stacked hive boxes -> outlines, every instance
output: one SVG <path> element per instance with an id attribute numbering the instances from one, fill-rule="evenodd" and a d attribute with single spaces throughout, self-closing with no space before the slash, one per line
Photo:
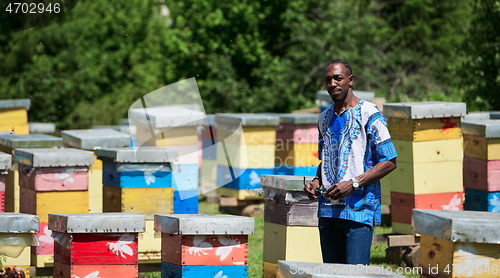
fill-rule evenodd
<path id="1" fill-rule="evenodd" d="M 466 103 L 430 102 L 418 102 L 416 103 L 393 103 L 384 105 L 384 113 L 387 117 L 388 127 L 398 155 L 397 162 L 398 168 L 390 174 L 391 194 L 391 214 L 394 233 L 409 234 L 413 233 L 411 226 L 411 213 L 413 208 L 426 209 L 463 210 L 463 202 L 462 163 L 463 159 L 462 136 L 460 124 L 461 116 L 466 114 Z"/>
<path id="2" fill-rule="evenodd" d="M 62 147 L 62 139 L 56 137 L 43 134 L 28 134 L 26 135 L 0 135 L 0 151 L 10 154 L 12 154 L 14 149 L 19 148 L 41 148 Z M 19 212 L 19 171 L 18 173 L 19 165 L 14 160 L 13 165 L 7 176 L 5 191 L 5 211 L 10 212 Z"/>
<path id="3" fill-rule="evenodd" d="M 112 129 L 90 129 L 86 130 L 68 130 L 62 131 L 61 136 L 65 147 L 69 147 L 92 151 L 94 154 L 94 163 L 89 172 L 89 213 L 97 213 L 102 212 L 102 191 L 103 193 L 102 184 L 103 184 L 102 179 L 103 175 L 102 170 L 102 161 L 97 159 L 96 149 L 103 148 L 128 147 L 130 144 L 130 136 Z"/>
<path id="4" fill-rule="evenodd" d="M 314 177 L 276 175 L 265 175 L 261 177 L 261 184 L 263 188 L 265 198 L 264 221 L 264 277 L 276 277 L 277 266 L 278 260 L 313 262 L 322 262 L 322 258 L 319 237 L 317 212 L 318 206 L 317 200 L 310 200 L 303 191 L 304 181 L 308 182 Z"/>
<path id="5" fill-rule="evenodd" d="M 217 114 L 215 118 L 217 127 L 217 191 L 221 196 L 232 197 L 238 200 L 257 199 L 262 199 L 254 194 L 254 189 L 261 188 L 260 183 L 260 175 L 272 175 L 274 171 L 276 127 L 279 123 L 279 117 L 275 115 L 243 114 Z"/>
<path id="6" fill-rule="evenodd" d="M 19 135 L 29 134 L 28 116 L 27 113 L 31 104 L 30 99 L 14 99 L 10 100 L 0 100 L 0 132 L 12 132 Z"/>
<path id="7" fill-rule="evenodd" d="M 102 160 L 103 166 L 103 212 L 120 212 L 146 215 L 146 231 L 139 240 L 139 260 L 145 263 L 160 262 L 160 238 L 154 238 L 154 214 L 158 213 L 173 214 L 173 198 L 172 162 L 177 158 L 177 152 L 169 149 L 149 146 L 137 148 L 120 148 L 98 149 L 97 153 L 98 159 Z"/>
<path id="8" fill-rule="evenodd" d="M 467 120 L 462 122 L 462 128 L 464 135 L 464 173 L 465 201 L 464 208 L 467 210 L 488 211 L 493 212 L 500 212 L 500 120 L 469 121 Z"/>
<path id="9" fill-rule="evenodd" d="M 333 102 L 330 96 L 327 91 L 317 91 L 316 96 L 316 100 L 321 112 L 322 112 L 330 107 L 333 103 Z M 375 93 L 373 92 L 358 91 L 354 90 L 353 92 L 358 98 L 369 101 L 373 101 L 375 98 Z"/>
<path id="10" fill-rule="evenodd" d="M 33 234 L 39 233 L 39 220 L 37 216 L 33 215 L 18 213 L 0 213 L 0 252 L 2 255 L 2 261 L 1 268 L 4 269 L 9 268 L 23 271 L 26 276 L 17 276 L 29 278 L 30 276 L 31 253 L 30 249 L 32 244 Z"/>
<path id="11" fill-rule="evenodd" d="M 155 230 L 161 232 L 162 249 L 161 278 L 187 278 L 210 277 L 248 277 L 248 234 L 254 234 L 254 218 L 228 215 L 203 215 L 155 215 Z"/>
<path id="12" fill-rule="evenodd" d="M 205 117 L 204 113 L 187 107 L 177 106 L 160 107 L 148 108 L 146 114 L 144 109 L 134 109 L 130 110 L 130 114 L 136 126 L 136 143 L 138 147 L 149 145 L 149 146 L 166 147 L 170 149 L 178 151 L 179 157 L 174 163 L 173 168 L 174 194 L 174 213 L 189 213 L 194 214 L 198 213 L 199 164 L 198 126 L 200 125 Z"/>
<path id="13" fill-rule="evenodd" d="M 279 114 L 280 119 L 280 123 L 276 130 L 276 135 L 275 166 L 276 164 L 275 174 L 286 175 L 309 176 L 316 176 L 317 167 L 320 162 L 318 158 L 318 125 L 317 127 L 318 114 Z"/>
<path id="14" fill-rule="evenodd" d="M 425 277 L 500 277 L 500 237 L 498 226 L 500 219 L 500 214 L 487 212 L 423 210 L 414 209 L 413 214 L 413 223 L 415 231 L 421 235 L 420 242 L 420 259 L 419 263 L 422 268 Z"/>
<path id="15" fill-rule="evenodd" d="M 85 277 L 116 278 L 138 278 L 138 233 L 144 232 L 145 227 L 144 216 L 120 213 L 91 213 L 89 214 L 49 214 L 49 228 L 53 231 L 55 253 L 54 258 L 54 278 Z"/>
<path id="16" fill-rule="evenodd" d="M 54 243 L 48 225 L 48 213 L 88 213 L 88 174 L 89 168 L 93 163 L 93 152 L 67 148 L 55 149 L 33 148 L 35 149 L 14 149 L 14 160 L 20 164 L 19 174 L 20 194 L 20 212 L 37 215 L 40 220 L 40 232 L 38 236 L 41 245 L 32 248 L 32 265 L 43 267 L 53 263 L 53 251 Z"/>
<path id="17" fill-rule="evenodd" d="M 201 132 L 202 148 L 202 161 L 201 165 L 200 186 L 200 193 L 203 194 L 215 190 L 217 186 L 217 172 L 216 147 L 217 149 L 216 140 L 217 136 L 216 132 L 215 123 L 215 115 L 207 115 L 207 117 L 204 121 Z"/>
<path id="18" fill-rule="evenodd" d="M 6 179 L 8 172 L 11 168 L 12 164 L 12 160 L 11 155 L 6 153 L 0 152 L 0 212 L 5 212 L 5 208 L 4 203 L 5 199 L 5 195 Z"/>

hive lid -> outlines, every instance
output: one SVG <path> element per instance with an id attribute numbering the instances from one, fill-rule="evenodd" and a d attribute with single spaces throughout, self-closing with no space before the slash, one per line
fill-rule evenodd
<path id="1" fill-rule="evenodd" d="M 54 133 L 56 129 L 56 127 L 54 123 L 36 123 L 30 122 L 29 125 L 29 130 L 30 134 L 35 133 Z"/>
<path id="2" fill-rule="evenodd" d="M 310 183 L 314 176 L 303 176 L 281 175 L 262 175 L 260 184 L 264 187 L 270 187 L 278 189 L 281 189 L 289 191 L 303 191 L 304 185 L 304 177 L 306 183 Z"/>
<path id="3" fill-rule="evenodd" d="M 500 138 L 500 120 L 463 120 L 462 123 L 462 130 L 463 134 L 471 135 L 476 136 L 487 138 Z"/>
<path id="4" fill-rule="evenodd" d="M 173 162 L 177 159 L 178 155 L 178 151 L 171 149 L 161 147 L 147 146 L 142 146 L 138 148 L 115 148 L 97 149 L 96 152 L 98 159 L 107 159 L 111 160 L 115 162 L 126 163 L 158 163 Z"/>
<path id="5" fill-rule="evenodd" d="M 11 169 L 12 163 L 12 157 L 11 155 L 6 153 L 0 152 L 0 170 L 6 170 Z"/>
<path id="6" fill-rule="evenodd" d="M 29 148 L 27 149 L 14 149 L 14 161 L 32 167 L 63 167 L 86 166 L 94 165 L 94 156 L 93 152 L 70 148 Z"/>
<path id="7" fill-rule="evenodd" d="M 489 120 L 499 120 L 500 118 L 500 111 L 489 111 L 487 112 L 471 112 L 465 115 L 464 116 L 464 120 L 469 121 L 475 121 L 480 120 L 478 121 Z"/>
<path id="8" fill-rule="evenodd" d="M 413 119 L 434 118 L 451 117 L 460 117 L 466 115 L 466 103 L 452 102 L 430 101 L 426 101 L 424 102 L 391 103 L 386 103 L 383 110 L 386 117 L 400 118 Z"/>
<path id="9" fill-rule="evenodd" d="M 107 128 L 97 129 L 73 130 L 66 130 L 62 131 L 61 135 L 63 142 L 65 146 L 70 147 L 88 150 L 94 150 L 100 148 L 109 148 L 126 147 L 130 146 L 130 135 L 111 129 Z"/>
<path id="10" fill-rule="evenodd" d="M 315 124 L 318 122 L 318 118 L 319 114 L 311 113 L 286 113 L 284 114 L 276 114 L 279 116 L 280 120 L 281 123 L 294 124 Z"/>
<path id="11" fill-rule="evenodd" d="M 49 214 L 49 223 L 48 225 L 50 230 L 63 233 L 140 233 L 145 232 L 145 216 L 143 215 L 123 213 L 81 213 L 79 214 Z"/>
<path id="12" fill-rule="evenodd" d="M 278 277 L 289 278 L 336 278 L 359 277 L 363 278 L 386 277 L 391 278 L 389 277 L 400 278 L 405 277 L 392 272 L 390 268 L 385 268 L 377 266 L 363 265 L 334 264 L 326 263 L 319 263 L 299 262 L 278 260 Z"/>
<path id="13" fill-rule="evenodd" d="M 132 122 L 136 124 L 140 124 L 150 126 L 155 129 L 172 127 L 187 126 L 195 126 L 202 125 L 203 121 L 206 117 L 204 113 L 191 107 L 181 106 L 162 106 L 143 109 L 132 109 L 128 111 Z"/>
<path id="14" fill-rule="evenodd" d="M 0 109 L 19 108 L 24 108 L 27 110 L 29 110 L 31 102 L 31 100 L 29 99 L 10 99 L 6 100 L 0 100 Z"/>
<path id="15" fill-rule="evenodd" d="M 279 116 L 276 114 L 267 114 L 245 113 L 237 113 L 231 114 L 227 113 L 215 114 L 215 119 L 217 127 L 226 125 L 235 126 L 237 127 L 241 123 L 242 126 L 275 126 L 279 125 Z"/>
<path id="16" fill-rule="evenodd" d="M 0 213 L 0 233 L 35 233 L 39 232 L 39 220 L 38 216 L 29 214 L 19 213 L 13 213 L 8 212 L 4 213 Z"/>
<path id="17" fill-rule="evenodd" d="M 375 98 L 375 93 L 373 92 L 361 91 L 353 90 L 353 94 L 357 97 L 364 100 L 369 101 L 373 101 Z M 333 102 L 330 96 L 327 91 L 317 91 L 316 95 L 316 99 L 322 100 L 327 102 L 329 103 L 333 103 Z"/>
<path id="18" fill-rule="evenodd" d="M 0 146 L 2 146 L 13 149 L 18 148 L 41 148 L 62 147 L 62 138 L 52 136 L 44 134 L 30 134 L 22 135 L 8 134 L 0 135 Z"/>
<path id="19" fill-rule="evenodd" d="M 498 229 L 500 221 L 500 213 L 485 212 L 479 211 L 451 211 L 435 210 L 413 209 L 413 224 L 414 230 L 418 233 L 427 235 L 454 242 L 472 242 L 483 243 L 500 244 L 500 229 Z"/>
<path id="20" fill-rule="evenodd" d="M 160 231 L 163 233 L 189 235 L 243 235 L 254 234 L 254 218 L 248 217 L 219 214 L 212 215 L 208 214 L 184 214 L 162 215 L 157 214 L 155 217 L 155 231 Z"/>

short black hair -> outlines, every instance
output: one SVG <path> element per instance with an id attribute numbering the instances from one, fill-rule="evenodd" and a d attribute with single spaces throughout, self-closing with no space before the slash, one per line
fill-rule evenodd
<path id="1" fill-rule="evenodd" d="M 352 75 L 352 70 L 350 65 L 346 62 L 340 59 L 334 59 L 332 60 L 327 64 L 326 69 L 329 65 L 339 63 L 343 64 L 346 68 L 348 68 L 350 72 L 349 74 Z"/>

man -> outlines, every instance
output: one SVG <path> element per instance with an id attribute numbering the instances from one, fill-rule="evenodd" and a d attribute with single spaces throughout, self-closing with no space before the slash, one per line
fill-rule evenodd
<path id="1" fill-rule="evenodd" d="M 319 135 L 318 152 L 321 161 L 315 178 L 305 186 L 304 190 L 311 199 L 319 199 L 318 218 L 322 255 L 324 263 L 369 264 L 373 232 L 373 226 L 381 223 L 381 190 L 379 180 L 395 169 L 397 155 L 386 125 L 385 117 L 374 104 L 361 100 L 354 95 L 352 89 L 354 78 L 351 68 L 346 62 L 337 59 L 331 61 L 327 66 L 325 73 L 325 82 L 327 90 L 334 103 L 326 110 L 321 113 L 318 120 Z"/>

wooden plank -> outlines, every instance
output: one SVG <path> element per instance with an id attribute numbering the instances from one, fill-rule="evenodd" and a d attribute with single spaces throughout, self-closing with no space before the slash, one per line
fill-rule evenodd
<path id="1" fill-rule="evenodd" d="M 439 140 L 458 139 L 462 138 L 461 126 L 459 117 L 443 118 L 413 119 L 407 119 L 387 117 L 388 127 L 390 133 L 393 140 L 416 141 L 428 141 Z"/>
<path id="2" fill-rule="evenodd" d="M 25 213 L 38 215 L 40 222 L 48 223 L 48 214 L 53 213 L 88 213 L 89 202 L 88 191 L 58 191 L 52 192 L 48 191 L 38 192 L 28 188 L 20 187 L 20 212 Z"/>
<path id="3" fill-rule="evenodd" d="M 103 188 L 102 190 L 103 182 L 102 184 L 103 171 L 104 170 L 100 169 L 91 168 L 89 172 L 89 184 L 88 188 L 89 196 L 89 213 L 102 213 L 103 195 Z"/>
<path id="4" fill-rule="evenodd" d="M 221 235 L 217 236 L 209 235 L 177 235 L 162 233 L 162 262 L 165 262 L 178 265 L 225 265 L 246 266 L 248 263 L 248 235 Z"/>
<path id="5" fill-rule="evenodd" d="M 8 125 L 20 125 L 27 124 L 28 122 L 28 114 L 26 109 L 24 108 L 10 108 L 6 109 L 1 109 L 0 112 L 0 123 L 4 123 L 2 124 L 8 123 Z"/>
<path id="6" fill-rule="evenodd" d="M 391 192 L 391 215 L 392 221 L 403 223 L 411 224 L 412 216 L 412 209 L 426 209 L 449 210 L 463 210 L 463 192 L 455 192 L 424 194 L 416 194 L 395 192 Z"/>
<path id="7" fill-rule="evenodd" d="M 274 168 L 275 148 L 274 141 L 272 144 L 252 145 L 235 144 L 226 142 L 225 144 L 219 143 L 217 145 L 217 158 L 216 160 L 218 165 L 230 166 L 238 168 Z M 225 155 L 227 150 L 227 156 Z"/>
<path id="8" fill-rule="evenodd" d="M 229 131 L 223 128 L 217 128 L 217 141 L 219 142 L 223 140 L 226 144 L 228 143 L 232 144 L 257 145 L 270 144 L 274 145 L 276 138 L 276 126 L 243 126 L 243 133 L 238 134 L 234 134 L 234 130 Z"/>
<path id="9" fill-rule="evenodd" d="M 398 162 L 423 163 L 446 161 L 455 161 L 462 160 L 463 156 L 463 141 L 461 137 L 460 139 L 438 140 L 417 142 L 410 141 L 394 140 L 393 142 L 398 154 Z"/>
<path id="10" fill-rule="evenodd" d="M 282 144 L 287 142 L 300 143 L 313 143 L 318 144 L 318 124 L 295 124 L 281 123 L 276 129 L 276 144 Z"/>
<path id="11" fill-rule="evenodd" d="M 146 222 L 145 232 L 140 234 L 138 242 L 138 253 L 161 253 L 161 237 L 160 233 L 156 234 L 154 227 L 154 219 L 147 219 Z"/>
<path id="12" fill-rule="evenodd" d="M 265 201 L 264 216 L 264 221 L 288 226 L 293 226 L 318 227 L 318 220 L 317 216 L 318 204 L 317 200 L 303 200 L 296 202 L 286 204 L 284 200 L 284 196 L 279 196 L 279 199 L 270 200 L 266 199 Z"/>
<path id="13" fill-rule="evenodd" d="M 480 159 L 468 157 L 464 157 L 464 172 L 463 176 L 464 180 L 464 187 L 478 190 L 489 191 L 500 191 L 500 160 L 490 160 Z"/>
<path id="14" fill-rule="evenodd" d="M 138 233 L 119 233 L 113 234 L 109 234 L 62 234 L 58 241 L 54 242 L 54 259 L 55 263 L 60 263 L 70 265 L 118 265 L 137 264 L 138 260 Z"/>
<path id="15" fill-rule="evenodd" d="M 398 192 L 416 194 L 442 193 L 447 192 L 458 192 L 463 190 L 462 165 L 462 161 L 447 161 L 427 163 L 418 163 L 398 162 L 398 168 L 389 174 L 391 181 L 391 191 Z"/>
<path id="16" fill-rule="evenodd" d="M 315 166 L 319 165 L 320 161 L 318 158 L 318 147 L 317 143 L 291 143 L 280 146 L 279 144 L 276 145 L 275 160 L 275 165 L 301 166 Z"/>
<path id="17" fill-rule="evenodd" d="M 468 135 L 464 135 L 464 156 L 469 157 L 480 159 L 489 160 L 500 160 L 500 138 L 492 138 L 490 139 L 476 136 Z"/>
<path id="18" fill-rule="evenodd" d="M 400 246 L 407 246 L 416 245 L 420 242 L 419 238 L 414 235 L 391 235 L 387 237 L 387 243 L 389 247 Z"/>
<path id="19" fill-rule="evenodd" d="M 248 277 L 248 266 L 228 266 L 224 265 L 220 266 L 190 265 L 185 266 L 161 262 L 161 278 L 189 278 L 212 277 L 223 277 L 240 278 Z"/>
<path id="20" fill-rule="evenodd" d="M 38 191 L 79 191 L 88 190 L 89 178 L 89 167 L 85 166 L 73 167 L 53 167 L 33 168 L 26 166 L 22 166 L 19 172 L 19 186 Z"/>
<path id="21" fill-rule="evenodd" d="M 24 135 L 29 134 L 29 124 L 27 123 L 25 124 L 13 124 L 15 125 L 10 124 L 4 125 L 0 125 L 0 132 L 7 132 L 14 131 L 14 134 L 19 135 Z"/>
<path id="22" fill-rule="evenodd" d="M 132 265 L 69 265 L 55 262 L 54 265 L 54 278 L 58 278 L 79 277 L 83 278 L 87 277 L 112 278 L 120 277 L 121 278 L 137 278 L 139 274 L 138 271 L 138 264 Z"/>
<path id="23" fill-rule="evenodd" d="M 173 212 L 173 188 L 118 188 L 110 186 L 103 186 L 103 212 L 120 212 L 142 214 L 146 216 L 146 219 L 154 219 L 154 214 L 169 214 Z"/>
<path id="24" fill-rule="evenodd" d="M 52 267 L 54 263 L 54 256 L 53 254 L 49 255 L 37 255 L 34 253 L 34 249 L 32 247 L 31 260 L 31 265 L 36 267 L 39 268 L 43 268 Z"/>
<path id="25" fill-rule="evenodd" d="M 264 222 L 264 253 L 263 258 L 265 262 L 277 263 L 278 260 L 296 261 L 313 262 L 322 262 L 322 257 L 319 236 L 319 231 L 317 227 L 287 226 L 268 222 Z"/>
<path id="26" fill-rule="evenodd" d="M 197 126 L 176 127 L 172 127 L 163 129 L 153 129 L 154 134 L 155 134 L 153 138 L 151 138 L 151 131 L 149 126 L 141 124 L 137 124 L 137 142 L 145 142 L 149 145 L 161 147 L 164 147 L 180 145 L 189 145 L 198 144 Z"/>

